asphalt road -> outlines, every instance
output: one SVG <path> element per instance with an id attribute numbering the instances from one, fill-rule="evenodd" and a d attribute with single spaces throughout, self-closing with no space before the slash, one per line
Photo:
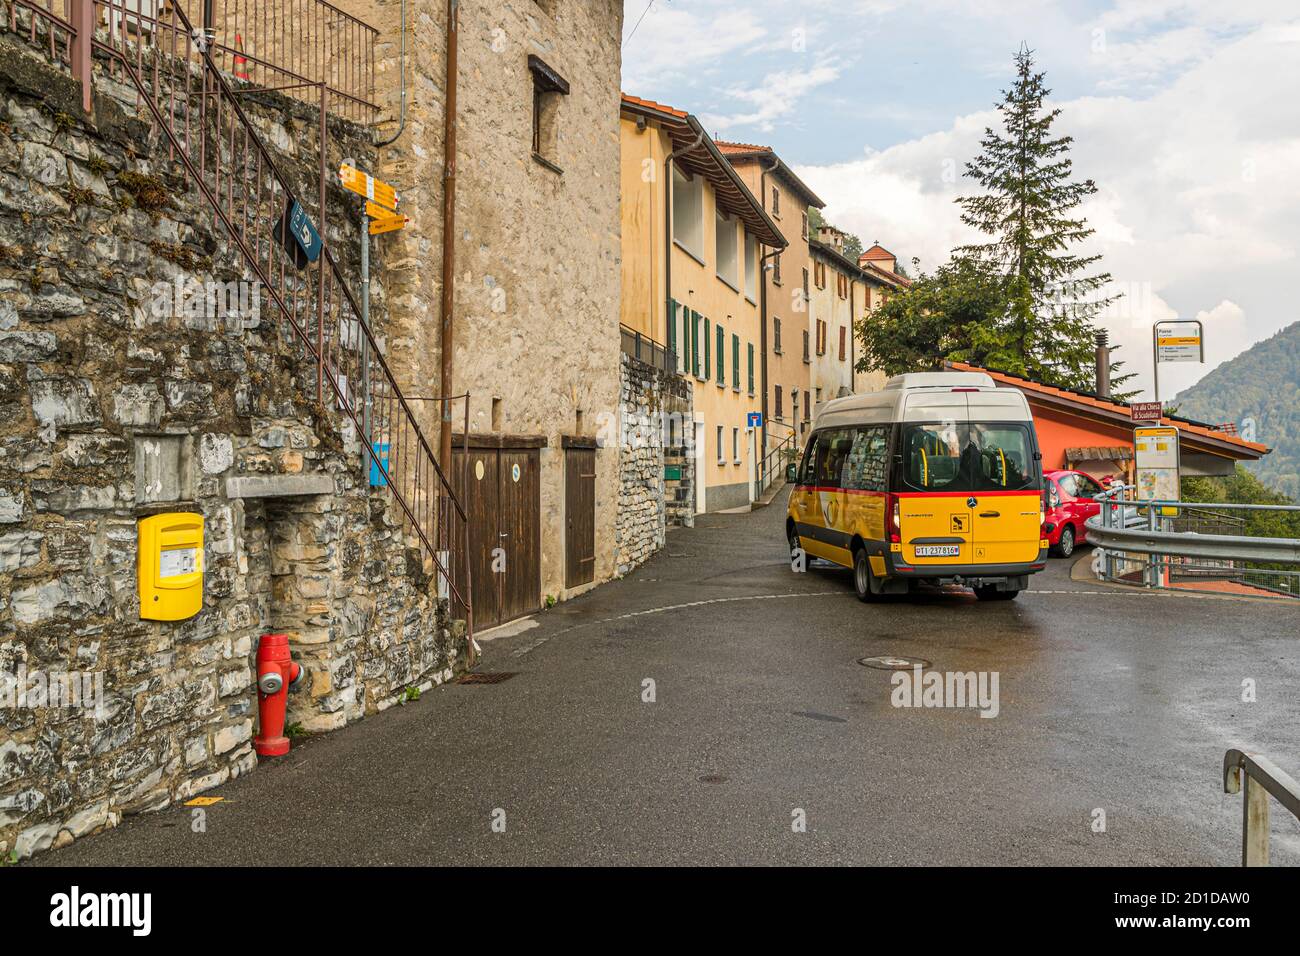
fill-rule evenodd
<path id="1" fill-rule="evenodd" d="M 542 614 L 533 628 L 485 642 L 481 670 L 518 672 L 502 684 L 446 686 L 339 732 L 298 743 L 291 754 L 211 793 L 226 799 L 207 810 L 206 832 L 194 833 L 188 807 L 145 815 L 32 862 L 39 865 L 366 864 L 1237 864 L 1242 797 L 1222 794 L 1220 763 L 1229 746 L 1255 750 L 1300 776 L 1300 607 L 1249 599 L 1138 593 L 1070 580 L 1068 562 L 1054 561 L 1015 602 L 981 604 L 959 591 L 862 606 L 845 571 L 791 572 L 782 535 L 785 495 L 754 514 L 703 516 L 695 529 L 670 532 L 666 549 L 632 575 Z M 890 671 L 863 667 L 860 657 L 919 656 L 939 671 L 998 672 L 999 714 L 982 719 L 975 709 L 893 707 Z M 1274 808 L 1273 862 L 1300 864 L 1300 824 Z M 1240 701 L 1245 678 L 1256 681 L 1258 702 Z M 642 701 L 646 679 L 654 681 L 655 702 Z M 805 831 L 791 826 L 802 810 Z"/>

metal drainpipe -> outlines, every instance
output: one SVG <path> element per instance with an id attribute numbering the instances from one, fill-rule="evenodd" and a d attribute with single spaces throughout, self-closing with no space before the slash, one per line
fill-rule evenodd
<path id="1" fill-rule="evenodd" d="M 850 308 L 848 332 L 849 389 L 851 394 L 856 394 L 856 378 L 853 357 L 854 324 L 856 312 L 856 290 L 853 277 L 847 277 L 850 293 Z"/>
<path id="2" fill-rule="evenodd" d="M 439 449 L 440 460 L 445 466 L 452 459 L 452 423 L 450 398 L 453 390 L 455 230 L 455 205 L 458 53 L 458 24 L 459 0 L 448 0 L 448 16 L 446 36 L 446 65 L 444 119 L 444 187 L 442 229 L 441 363 L 440 393 L 443 397 Z"/>
<path id="3" fill-rule="evenodd" d="M 764 463 L 766 461 L 769 400 L 768 373 L 768 325 L 767 302 L 767 274 L 764 264 L 767 259 L 779 253 L 779 249 L 759 258 L 760 300 L 760 360 L 762 391 L 761 411 L 762 415 L 761 437 Z M 766 213 L 766 181 L 768 173 L 775 169 L 779 161 L 774 158 L 771 166 L 760 169 L 760 207 Z"/>
<path id="4" fill-rule="evenodd" d="M 406 124 L 407 90 L 405 81 L 406 35 L 407 25 L 406 0 L 402 0 L 401 7 L 400 69 L 400 118 L 399 127 L 392 137 L 375 144 L 378 148 L 392 144 L 403 132 Z"/>
<path id="5" fill-rule="evenodd" d="M 362 457 L 363 471 L 363 481 L 369 484 L 369 475 L 372 463 L 369 448 L 374 439 L 371 433 L 371 403 L 369 365 L 369 341 L 364 329 L 358 330 L 363 392 L 363 418 L 362 425 L 364 438 L 363 447 L 365 451 Z M 361 220 L 361 298 L 360 303 L 361 321 L 365 329 L 369 328 L 370 271 L 369 252 L 369 219 L 363 209 Z"/>

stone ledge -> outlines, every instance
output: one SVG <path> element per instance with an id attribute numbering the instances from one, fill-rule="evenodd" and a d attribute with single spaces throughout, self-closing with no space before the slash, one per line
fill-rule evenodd
<path id="1" fill-rule="evenodd" d="M 315 474 L 301 475 L 279 475 L 231 477 L 226 479 L 226 496 L 233 499 L 330 495 L 335 493 L 335 482 L 329 475 Z"/>

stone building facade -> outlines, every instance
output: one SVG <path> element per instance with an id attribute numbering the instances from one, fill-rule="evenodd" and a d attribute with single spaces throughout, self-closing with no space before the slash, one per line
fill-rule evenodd
<path id="1" fill-rule="evenodd" d="M 93 120 L 81 114 L 78 84 L 15 34 L 0 32 L 0 626 L 0 855 L 26 856 L 115 824 L 125 814 L 165 807 L 255 768 L 255 659 L 259 634 L 286 632 L 307 679 L 290 701 L 290 721 L 306 731 L 331 729 L 392 704 L 409 688 L 446 681 L 465 660 L 465 643 L 386 497 L 372 493 L 362 473 L 360 449 L 331 404 L 315 402 L 315 373 L 270 302 L 253 291 L 221 306 L 197 290 L 249 282 L 250 275 L 177 163 L 137 111 L 134 92 L 117 83 L 97 82 Z M 142 620 L 137 585 L 139 521 L 159 512 L 190 512 L 204 517 L 203 610 L 181 622 Z M 307 197 L 318 180 L 318 113 L 273 94 L 258 94 L 242 103 L 288 178 Z M 330 166 L 345 157 L 374 163 L 369 130 L 331 121 Z M 382 338 L 387 322 L 382 276 L 389 253 L 379 248 L 373 263 L 380 280 L 371 319 Z M 349 282 L 357 282 L 357 256 L 334 229 L 328 236 Z M 44 691 L 84 679 L 79 707 L 56 706 Z M 341 223 L 354 196 L 330 189 L 330 222 Z"/>
<path id="2" fill-rule="evenodd" d="M 505 574 L 530 577 L 521 603 L 489 613 L 495 585 L 487 574 L 475 576 L 475 619 L 490 623 L 581 592 L 617 573 L 615 513 L 619 494 L 619 162 L 618 114 L 622 4 L 616 0 L 505 0 L 459 5 L 454 357 L 452 395 L 469 394 L 470 484 L 493 481 L 493 462 L 512 446 L 528 452 L 508 467 L 538 468 L 536 499 L 523 503 L 537 512 L 537 554 L 512 555 Z M 390 357 L 402 383 L 412 395 L 438 396 L 442 348 L 440 318 L 447 3 L 443 0 L 410 0 L 407 5 L 406 123 L 399 127 L 401 79 L 399 0 L 341 0 L 340 6 L 379 28 L 376 92 L 387 120 L 376 131 L 380 139 L 397 138 L 379 152 L 377 173 L 397 187 L 409 226 L 376 242 L 387 250 L 386 300 L 392 332 Z M 596 439 L 594 491 L 594 564 L 576 585 L 566 568 L 571 524 L 566 513 L 567 441 Z M 428 434 L 437 434 L 437 403 L 424 403 Z M 451 408 L 457 434 L 463 430 L 464 405 Z"/>

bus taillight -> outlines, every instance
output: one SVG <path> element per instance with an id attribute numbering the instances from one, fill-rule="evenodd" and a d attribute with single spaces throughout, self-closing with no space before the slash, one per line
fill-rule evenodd
<path id="1" fill-rule="evenodd" d="M 901 533 L 900 502 L 898 497 L 892 494 L 887 496 L 888 509 L 890 513 L 890 520 L 889 539 L 891 543 L 897 543 L 901 541 Z"/>

